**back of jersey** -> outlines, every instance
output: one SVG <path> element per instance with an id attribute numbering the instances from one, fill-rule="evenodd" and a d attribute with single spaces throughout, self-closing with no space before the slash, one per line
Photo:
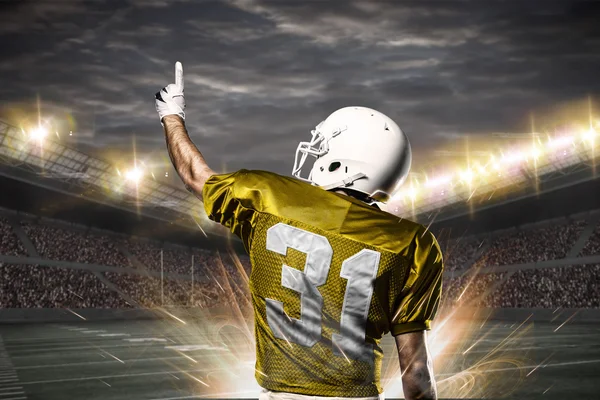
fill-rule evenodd
<path id="1" fill-rule="evenodd" d="M 427 329 L 437 307 L 441 289 L 442 259 L 435 239 L 419 225 L 398 218 L 347 196 L 331 193 L 297 180 L 262 171 L 241 170 L 232 174 L 212 176 L 203 192 L 206 211 L 210 218 L 221 222 L 242 238 L 251 258 L 252 267 L 250 286 L 254 309 L 257 358 L 256 379 L 261 386 L 270 390 L 317 396 L 366 397 L 381 393 L 380 377 L 382 352 L 378 342 L 386 332 L 397 334 Z"/>

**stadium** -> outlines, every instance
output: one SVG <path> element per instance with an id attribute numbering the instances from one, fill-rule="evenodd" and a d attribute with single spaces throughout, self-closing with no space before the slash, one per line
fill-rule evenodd
<path id="1" fill-rule="evenodd" d="M 105 161 L 85 153 L 37 131 L 28 132 L 3 122 L 0 128 L 1 185 L 0 310 L 0 399 L 167 399 L 256 397 L 252 319 L 248 289 L 249 260 L 240 241 L 206 218 L 192 194 L 152 179 L 140 170 L 120 171 Z M 442 309 L 429 337 L 440 393 L 443 398 L 479 398 L 501 396 L 560 398 L 574 392 L 581 398 L 592 398 L 600 360 L 596 352 L 600 316 L 600 190 L 595 167 L 598 138 L 594 125 L 543 139 L 509 154 L 444 176 L 412 177 L 393 199 L 387 211 L 421 222 L 434 232 L 446 257 Z M 386 397 L 402 397 L 397 360 L 389 356 L 384 359 Z M 387 354 L 394 354 L 394 342 L 387 336 L 382 343 Z"/>
<path id="2" fill-rule="evenodd" d="M 598 399 L 600 319 L 600 84 L 598 79 L 600 40 L 600 2 L 586 0 L 510 1 L 75 0 L 61 1 L 0 0 L 0 390 L 0 400 L 154 400 L 251 398 L 260 400 L 511 399 Z"/>

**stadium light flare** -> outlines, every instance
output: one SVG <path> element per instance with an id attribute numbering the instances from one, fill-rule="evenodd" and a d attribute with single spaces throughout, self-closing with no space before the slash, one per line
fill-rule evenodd
<path id="1" fill-rule="evenodd" d="M 581 136 L 583 141 L 587 142 L 588 143 L 593 144 L 597 136 L 597 133 L 593 127 L 588 128 L 590 129 L 584 131 Z"/>
<path id="2" fill-rule="evenodd" d="M 571 146 L 574 142 L 574 137 L 572 136 L 560 136 L 562 137 L 549 138 L 547 145 L 548 149 L 554 149 Z"/>
<path id="3" fill-rule="evenodd" d="M 469 169 L 462 171 L 459 173 L 460 181 L 461 181 L 469 185 L 472 183 L 474 177 L 474 173 L 469 167 Z"/>
<path id="4" fill-rule="evenodd" d="M 538 146 L 533 145 L 529 152 L 529 157 L 535 160 L 536 160 L 543 154 L 542 150 L 537 147 Z"/>
<path id="5" fill-rule="evenodd" d="M 136 166 L 126 171 L 125 175 L 125 179 L 130 182 L 135 183 L 137 186 L 141 180 L 143 176 L 143 171 L 138 167 Z"/>
<path id="6" fill-rule="evenodd" d="M 424 185 L 425 187 L 429 188 L 433 188 L 438 187 L 442 185 L 449 184 L 452 180 L 452 176 L 448 175 L 444 175 L 446 176 L 440 176 L 435 178 L 429 179 L 427 179 Z"/>
<path id="7" fill-rule="evenodd" d="M 470 200 L 473 194 L 472 189 L 478 190 L 482 188 L 486 190 L 491 187 L 495 191 L 504 179 L 509 183 L 522 178 L 523 168 L 532 168 L 534 175 L 548 170 L 547 165 L 552 163 L 559 158 L 562 160 L 576 154 L 584 158 L 590 157 L 594 158 L 600 142 L 600 121 L 590 119 L 590 126 L 573 125 L 556 135 L 549 135 L 546 141 L 542 141 L 538 136 L 533 142 L 520 147 L 506 149 L 496 153 L 490 153 L 487 162 L 468 161 L 468 166 L 446 166 L 445 170 L 451 170 L 442 176 L 428 179 L 421 183 L 412 179 L 410 184 L 402 187 L 393 195 L 391 201 L 395 203 L 391 209 L 400 210 L 404 213 L 408 213 L 412 209 L 413 215 L 418 208 L 423 213 L 423 207 L 430 209 L 438 207 L 441 196 L 449 199 L 444 201 L 465 199 Z"/>
<path id="8" fill-rule="evenodd" d="M 28 134 L 29 138 L 40 143 L 44 141 L 44 140 L 48 135 L 48 131 L 44 126 L 40 125 L 37 126 L 37 127 L 29 131 Z"/>

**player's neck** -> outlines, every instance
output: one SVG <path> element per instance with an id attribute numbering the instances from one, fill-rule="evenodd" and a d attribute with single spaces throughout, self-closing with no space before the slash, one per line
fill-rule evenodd
<path id="1" fill-rule="evenodd" d="M 345 195 L 346 196 L 351 197 L 364 203 L 368 205 L 372 205 L 371 200 L 369 197 L 359 192 L 350 191 L 346 191 L 341 189 L 336 189 L 338 190 L 332 190 L 333 192 Z"/>

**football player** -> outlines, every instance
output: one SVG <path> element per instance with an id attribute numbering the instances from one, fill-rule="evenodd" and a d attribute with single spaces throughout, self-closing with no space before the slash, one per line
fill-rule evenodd
<path id="1" fill-rule="evenodd" d="M 407 399 L 433 399 L 437 397 L 426 333 L 436 312 L 441 294 L 443 264 L 440 249 L 433 235 L 423 226 L 382 211 L 376 204 L 385 202 L 406 177 L 411 163 L 410 145 L 405 135 L 394 121 L 377 111 L 362 107 L 345 107 L 333 113 L 313 130 L 311 139 L 298 145 L 292 178 L 265 171 L 242 169 L 233 173 L 215 174 L 186 132 L 183 71 L 181 64 L 176 63 L 176 81 L 156 94 L 156 107 L 165 132 L 169 155 L 186 188 L 204 202 L 204 207 L 209 218 L 224 225 L 241 238 L 251 260 L 250 288 L 255 315 L 256 379 L 263 389 L 260 399 L 303 399 L 321 397 L 384 398 L 380 380 L 382 355 L 381 337 L 389 331 L 395 337 L 402 376 L 403 390 Z M 307 179 L 300 175 L 308 155 L 317 158 Z"/>

